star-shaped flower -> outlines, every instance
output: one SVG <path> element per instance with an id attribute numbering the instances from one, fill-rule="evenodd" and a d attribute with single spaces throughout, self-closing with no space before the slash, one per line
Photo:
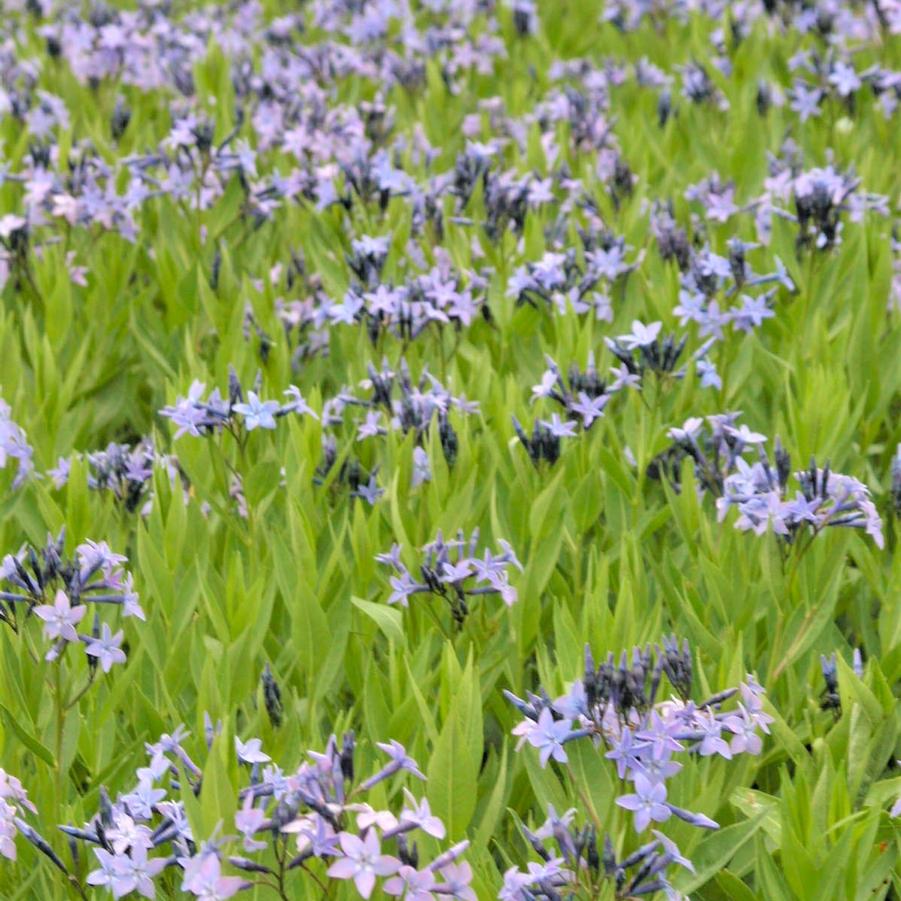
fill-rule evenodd
<path id="1" fill-rule="evenodd" d="M 78 640 L 78 635 L 75 628 L 85 615 L 87 608 L 83 605 L 72 608 L 68 595 L 61 589 L 57 591 L 53 605 L 39 605 L 34 608 L 33 613 L 45 622 L 44 631 L 45 636 L 50 639 L 60 638 L 66 641 L 74 642 Z"/>

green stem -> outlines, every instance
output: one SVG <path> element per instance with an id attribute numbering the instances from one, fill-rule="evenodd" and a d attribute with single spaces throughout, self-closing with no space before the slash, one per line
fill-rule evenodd
<path id="1" fill-rule="evenodd" d="M 580 799 L 592 820 L 596 828 L 599 835 L 603 835 L 603 825 L 598 813 L 591 799 L 586 793 L 576 778 L 571 765 L 567 765 L 567 769 L 570 775 L 571 781 Z"/>
<path id="2" fill-rule="evenodd" d="M 92 685 L 95 677 L 96 667 L 90 671 L 88 681 L 67 703 L 65 707 L 65 711 L 69 710 L 85 695 Z"/>
<path id="3" fill-rule="evenodd" d="M 56 764 L 56 796 L 58 813 L 61 814 L 62 808 L 62 752 L 65 717 L 65 707 L 62 696 L 62 685 L 61 662 L 56 660 L 55 669 L 55 686 L 54 697 L 56 728 L 55 756 Z"/>
<path id="4" fill-rule="evenodd" d="M 274 848 L 276 859 L 278 863 L 278 871 L 277 875 L 278 883 L 278 892 L 283 901 L 290 901 L 285 892 L 285 878 L 286 858 L 284 852 L 284 846 L 277 836 L 274 842 Z"/>
<path id="5" fill-rule="evenodd" d="M 424 605 L 429 612 L 439 629 L 447 640 L 452 640 L 452 636 L 447 631 L 442 621 L 433 608 L 430 602 L 431 598 L 428 598 Z"/>

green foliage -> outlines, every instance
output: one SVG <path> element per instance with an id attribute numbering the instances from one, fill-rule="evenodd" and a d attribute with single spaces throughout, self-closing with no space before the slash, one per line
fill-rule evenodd
<path id="1" fill-rule="evenodd" d="M 849 224 L 845 241 L 826 255 L 799 257 L 789 227 L 777 221 L 772 240 L 800 291 L 777 298 L 776 316 L 752 335 L 730 334 L 719 351 L 723 388 L 702 392 L 692 371 L 682 382 L 617 397 L 602 421 L 567 445 L 555 467 L 534 468 L 513 435 L 511 416 L 532 420 L 529 398 L 547 353 L 563 365 L 605 352 L 602 337 L 624 333 L 633 319 L 673 321 L 679 286 L 654 249 L 644 209 L 656 197 L 683 203 L 684 188 L 717 168 L 747 192 L 758 190 L 790 122 L 785 108 L 748 126 L 758 72 L 784 73 L 792 47 L 760 28 L 734 54 L 735 75 L 722 83 L 733 113 L 690 105 L 660 130 L 645 97 L 626 85 L 615 128 L 624 156 L 643 177 L 619 210 L 597 198 L 613 229 L 648 258 L 616 299 L 614 324 L 515 305 L 503 292 L 512 269 L 546 250 L 542 215 L 530 217 L 521 248 L 508 232 L 495 243 L 448 220 L 442 244 L 458 266 L 475 267 L 474 242 L 493 270 L 488 297 L 494 320 L 405 342 L 383 336 L 375 347 L 361 328 L 333 329 L 328 352 L 292 367 L 291 347 L 275 312 L 275 288 L 251 284 L 297 248 L 335 297 L 347 288 L 348 235 L 388 234 L 397 265 L 414 224 L 407 204 L 320 210 L 305 202 L 286 207 L 257 229 L 240 224 L 241 193 L 236 180 L 211 210 L 197 212 L 162 196 L 141 211 L 141 240 L 75 232 L 34 262 L 34 294 L 6 285 L 0 309 L 0 386 L 44 473 L 62 456 L 147 434 L 178 459 L 189 489 L 157 470 L 146 516 L 87 486 L 87 463 L 75 460 L 65 489 L 37 477 L 13 492 L 8 470 L 0 471 L 0 554 L 67 527 L 66 548 L 93 537 L 128 555 L 148 622 L 124 621 L 129 662 L 98 678 L 58 728 L 47 665 L 0 627 L 0 765 L 25 784 L 44 822 L 81 824 L 96 811 L 100 788 L 123 790 L 146 760 L 143 746 L 184 722 L 205 765 L 202 792 L 181 794 L 196 835 L 230 832 L 239 780 L 233 737 L 260 736 L 269 755 L 289 766 L 344 727 L 356 729 L 364 762 L 377 768 L 377 741 L 401 741 L 428 776 L 428 798 L 454 841 L 468 838 L 479 898 L 495 896 L 504 870 L 526 854 L 516 823 L 542 823 L 547 805 L 572 807 L 626 837 L 628 820 L 613 802 L 623 790 L 611 765 L 580 743 L 565 766 L 540 767 L 532 748 L 516 755 L 510 732 L 518 717 L 501 695 L 578 679 L 586 641 L 598 658 L 670 633 L 688 638 L 695 652 L 698 697 L 757 673 L 775 721 L 761 756 L 735 765 L 693 758 L 676 780 L 681 802 L 723 824 L 703 838 L 681 823 L 671 831 L 697 868 L 677 886 L 698 899 L 880 899 L 901 895 L 901 826 L 886 813 L 901 791 L 896 761 L 901 755 L 901 562 L 898 519 L 891 523 L 889 464 L 901 436 L 901 316 L 885 312 L 891 262 L 886 223 Z M 157 412 L 197 379 L 224 389 L 231 363 L 247 386 L 259 372 L 268 397 L 296 382 L 316 411 L 383 357 L 431 372 L 482 406 L 480 415 L 454 419 L 460 446 L 454 466 L 446 464 L 434 429 L 427 439 L 433 479 L 411 487 L 412 440 L 392 431 L 370 453 L 386 495 L 373 506 L 347 494 L 332 471 L 316 485 L 323 426 L 311 418 L 285 418 L 276 431 L 173 440 L 174 429 Z M 645 473 L 673 424 L 726 409 L 740 409 L 750 426 L 780 437 L 798 461 L 815 454 L 868 483 L 887 523 L 885 552 L 848 530 L 826 530 L 804 553 L 782 556 L 774 535 L 757 537 L 717 522 L 713 499 L 699 496 L 689 465 L 679 493 Z M 504 32 L 511 56 L 492 78 L 473 75 L 465 96 L 450 94 L 436 63 L 417 90 L 390 93 L 401 130 L 419 121 L 447 165 L 465 144 L 459 124 L 480 97 L 502 95 L 512 116 L 531 109 L 530 84 L 544 82 L 552 59 L 583 54 L 682 61 L 708 53 L 709 27 L 671 22 L 624 36 L 605 28 L 597 45 L 595 3 L 541 4 L 542 32 L 527 44 Z M 385 604 L 391 588 L 373 557 L 398 543 L 406 555 L 434 538 L 479 527 L 483 544 L 508 539 L 524 564 L 512 608 L 486 595 L 457 626 L 439 599 L 417 594 L 407 610 Z M 873 190 L 898 195 L 898 121 L 863 114 L 841 135 L 829 116 L 793 132 L 805 155 L 825 164 L 827 146 Z M 105 134 L 112 98 L 47 67 L 39 84 L 65 98 L 73 115 L 72 132 L 114 154 Z M 0 898 L 62 898 L 58 876 L 21 840 L 19 865 L 0 865 Z M 213 43 L 195 73 L 197 93 L 215 102 L 217 136 L 234 128 L 234 91 L 223 51 Z M 135 94 L 128 142 L 151 147 L 169 131 L 168 98 Z M 838 653 L 840 711 L 821 710 L 820 654 Z M 258 681 L 267 663 L 281 686 L 285 722 L 277 729 L 267 718 Z M 537 130 L 511 160 L 524 172 L 548 169 Z M 16 167 L 27 149 L 15 121 L 1 121 L 6 160 Z M 265 359 L 243 325 L 247 307 L 274 343 Z M 87 288 L 66 278 L 64 254 L 73 249 L 90 272 Z M 203 743 L 205 713 L 224 723 L 208 754 Z M 240 517 L 229 488 L 240 475 L 248 514 Z M 368 84 L 340 84 L 341 96 L 372 95 Z M 848 664 L 856 647 L 866 663 L 860 676 Z M 48 829 L 43 833 L 62 857 L 66 842 Z M 588 162 L 572 156 L 571 170 L 586 179 Z M 215 253 L 222 254 L 217 287 L 209 283 Z M 711 227 L 711 241 L 722 251 L 727 234 Z"/>

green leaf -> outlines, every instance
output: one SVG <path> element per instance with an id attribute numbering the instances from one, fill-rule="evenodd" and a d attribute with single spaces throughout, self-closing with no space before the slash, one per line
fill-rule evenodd
<path id="1" fill-rule="evenodd" d="M 680 890 L 687 894 L 698 890 L 715 877 L 717 873 L 724 869 L 740 849 L 751 840 L 762 826 L 766 813 L 762 811 L 751 819 L 718 830 L 706 836 L 692 853 L 691 857 L 697 873 L 680 881 Z"/>
<path id="2" fill-rule="evenodd" d="M 41 760 L 51 767 L 55 767 L 55 760 L 51 751 L 26 730 L 15 716 L 4 706 L 0 704 L 0 711 L 6 728 L 12 731 L 21 742 Z"/>
<path id="3" fill-rule="evenodd" d="M 731 901 L 760 901 L 760 897 L 753 892 L 746 884 L 733 873 L 726 868 L 715 875 L 715 880 L 718 886 Z"/>
<path id="4" fill-rule="evenodd" d="M 385 636 L 399 647 L 404 645 L 405 641 L 401 611 L 383 604 L 376 603 L 364 600 L 357 597 L 351 597 L 351 603 L 375 622 Z"/>
<path id="5" fill-rule="evenodd" d="M 470 764 L 466 738 L 467 732 L 466 725 L 460 721 L 458 711 L 454 709 L 443 725 L 438 742 L 433 750 L 427 771 L 430 802 L 436 814 L 445 821 L 450 838 L 456 840 L 463 836 L 475 810 L 476 800 L 476 774 Z"/>
<path id="6" fill-rule="evenodd" d="M 755 884 L 759 886 L 763 897 L 770 901 L 796 901 L 785 880 L 775 863 L 762 837 L 758 835 L 755 841 L 755 851 L 754 858 L 756 879 Z"/>
<path id="7" fill-rule="evenodd" d="M 278 489 L 280 481 L 280 464 L 273 462 L 261 462 L 254 465 L 243 482 L 245 496 L 251 508 L 255 507 Z M 257 435 L 257 440 L 264 439 L 265 435 Z M 254 434 L 249 437 L 254 440 Z"/>
<path id="8" fill-rule="evenodd" d="M 494 835 L 500 815 L 504 808 L 507 794 L 507 748 L 506 743 L 502 750 L 497 772 L 494 776 L 491 792 L 481 814 L 478 827 L 472 843 L 477 847 L 487 847 Z"/>
<path id="9" fill-rule="evenodd" d="M 545 768 L 541 767 L 537 752 L 530 747 L 524 749 L 520 757 L 524 764 L 533 790 L 542 810 L 546 810 L 549 805 L 553 805 L 557 811 L 565 811 L 570 805 L 570 798 L 550 764 Z"/>

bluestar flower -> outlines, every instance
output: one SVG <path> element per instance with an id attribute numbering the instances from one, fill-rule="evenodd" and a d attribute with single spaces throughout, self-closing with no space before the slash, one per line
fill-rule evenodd
<path id="1" fill-rule="evenodd" d="M 175 437 L 177 439 L 186 432 L 196 437 L 201 437 L 200 426 L 207 423 L 208 414 L 201 402 L 201 398 L 205 389 L 205 384 L 196 380 L 191 385 L 186 398 L 178 400 L 175 406 L 166 407 L 161 411 L 161 415 L 171 418 L 179 428 L 176 432 Z"/>
<path id="2" fill-rule="evenodd" d="M 410 901 L 429 901 L 435 897 L 433 893 L 437 883 L 436 876 L 428 869 L 420 870 L 408 865 L 402 865 L 396 875 L 385 881 L 383 888 L 385 893 L 394 896 L 402 896 Z"/>
<path id="3" fill-rule="evenodd" d="M 385 489 L 378 486 L 374 475 L 371 474 L 368 481 L 365 485 L 360 484 L 352 494 L 366 500 L 373 507 L 377 500 L 385 494 Z"/>
<path id="4" fill-rule="evenodd" d="M 183 862 L 184 876 L 182 883 L 182 890 L 206 901 L 225 901 L 253 884 L 238 876 L 226 876 L 221 874 L 221 863 L 217 853 L 202 853 Z"/>
<path id="5" fill-rule="evenodd" d="M 392 775 L 400 771 L 405 771 L 420 779 L 424 780 L 425 776 L 421 773 L 415 760 L 407 754 L 405 747 L 395 740 L 386 743 L 380 742 L 376 745 L 384 752 L 389 755 L 390 762 L 377 773 L 361 784 L 361 789 L 367 790 Z"/>
<path id="6" fill-rule="evenodd" d="M 605 758 L 616 761 L 617 774 L 620 779 L 624 779 L 629 771 L 634 771 L 639 768 L 642 758 L 643 743 L 637 742 L 631 729 L 626 728 L 621 731 L 619 735 L 613 737 L 609 740 L 610 750 L 605 753 Z"/>
<path id="7" fill-rule="evenodd" d="M 724 726 L 734 733 L 730 744 L 730 748 L 733 754 L 744 752 L 754 755 L 759 754 L 762 748 L 762 741 L 756 730 L 757 724 L 746 708 L 740 704 L 739 713 L 728 716 L 724 721 Z"/>
<path id="8" fill-rule="evenodd" d="M 413 453 L 413 462 L 412 487 L 415 487 L 426 482 L 431 481 L 432 475 L 431 466 L 427 452 L 422 447 L 415 447 Z"/>
<path id="9" fill-rule="evenodd" d="M 388 599 L 389 604 L 399 603 L 405 607 L 409 606 L 408 599 L 411 595 L 419 592 L 428 590 L 427 586 L 415 582 L 408 571 L 404 570 L 399 576 L 391 576 L 390 583 L 393 590 Z"/>
<path id="10" fill-rule="evenodd" d="M 358 892 L 364 898 L 369 899 L 375 886 L 377 876 L 389 876 L 400 869 L 401 863 L 397 858 L 381 853 L 379 840 L 374 830 L 369 830 L 363 839 L 350 833 L 344 832 L 339 835 L 343 855 L 329 866 L 328 875 L 333 878 L 342 879 L 353 879 Z"/>
<path id="11" fill-rule="evenodd" d="M 4 469 L 11 458 L 17 461 L 17 473 L 13 482 L 13 488 L 19 487 L 33 470 L 33 449 L 27 442 L 25 433 L 11 418 L 11 408 L 0 397 L 0 469 Z M 4 216 L 0 224 L 10 217 Z"/>
<path id="12" fill-rule="evenodd" d="M 478 901 L 475 891 L 470 887 L 473 877 L 472 869 L 469 863 L 465 861 L 459 864 L 453 863 L 446 863 L 440 870 L 441 881 L 435 887 L 436 894 L 459 901 Z"/>
<path id="13" fill-rule="evenodd" d="M 643 730 L 636 732 L 636 737 L 639 741 L 639 746 L 643 748 L 650 748 L 652 758 L 656 760 L 662 760 L 672 752 L 677 752 L 683 750 L 683 745 L 678 742 L 671 733 L 671 727 L 663 721 L 657 711 L 652 711 L 648 725 Z"/>
<path id="14" fill-rule="evenodd" d="M 726 431 L 738 441 L 745 445 L 757 445 L 767 442 L 767 437 L 762 434 L 753 432 L 748 428 L 746 424 L 741 424 L 738 428 L 731 426 L 726 426 Z"/>
<path id="15" fill-rule="evenodd" d="M 712 712 L 700 713 L 697 720 L 697 724 L 700 728 L 702 736 L 698 750 L 699 756 L 710 756 L 714 754 L 718 754 L 726 759 L 732 759 L 732 751 L 728 743 L 722 738 L 723 724 Z"/>
<path id="16" fill-rule="evenodd" d="M 616 805 L 635 813 L 635 828 L 637 832 L 643 832 L 649 826 L 652 821 L 663 822 L 670 818 L 672 812 L 665 803 L 667 794 L 665 784 L 658 782 L 652 782 L 638 772 L 634 779 L 635 792 L 616 798 Z"/>
<path id="17" fill-rule="evenodd" d="M 611 385 L 611 391 L 618 391 L 627 388 L 640 388 L 641 384 L 641 378 L 640 374 L 632 372 L 625 364 L 618 367 L 611 367 L 610 371 L 614 376 L 614 381 Z"/>
<path id="18" fill-rule="evenodd" d="M 617 340 L 630 350 L 636 348 L 649 346 L 655 341 L 662 327 L 662 323 L 658 321 L 654 322 L 649 325 L 645 325 L 636 319 L 632 324 L 632 331 L 628 334 L 619 336 Z"/>
<path id="19" fill-rule="evenodd" d="M 155 897 L 154 879 L 168 863 L 166 858 L 159 858 L 148 859 L 146 847 L 138 845 L 131 848 L 129 854 L 110 855 L 101 848 L 93 849 L 102 867 L 90 873 L 87 880 L 89 884 L 106 886 L 112 891 L 115 897 L 121 897 L 135 891 L 147 899 Z"/>
<path id="20" fill-rule="evenodd" d="M 732 311 L 731 315 L 733 327 L 738 331 L 749 332 L 758 327 L 767 319 L 775 317 L 775 312 L 769 307 L 767 296 L 752 296 L 743 293 L 740 298 L 742 305 Z"/>
<path id="21" fill-rule="evenodd" d="M 87 639 L 86 654 L 98 659 L 104 673 L 108 673 L 114 664 L 125 664 L 126 656 L 120 647 L 125 633 L 120 629 L 114 636 L 108 624 L 103 622 L 100 637 Z"/>
<path id="22" fill-rule="evenodd" d="M 248 402 L 234 404 L 232 409 L 244 417 L 244 423 L 247 430 L 251 431 L 258 427 L 268 429 L 276 429 L 274 415 L 279 409 L 280 405 L 275 401 L 261 401 L 254 391 L 249 391 L 248 396 Z"/>
<path id="23" fill-rule="evenodd" d="M 27 793 L 18 778 L 10 775 L 4 770 L 0 768 L 0 855 L 14 862 L 17 858 L 17 850 L 15 842 L 16 835 L 21 831 L 20 822 L 25 809 L 34 813 L 38 812 L 36 808 L 28 799 Z"/>
<path id="24" fill-rule="evenodd" d="M 791 101 L 790 105 L 791 109 L 799 114 L 799 118 L 803 122 L 810 118 L 820 116 L 820 103 L 823 97 L 823 92 L 818 88 L 810 86 L 802 80 L 796 80 L 790 92 Z"/>
<path id="25" fill-rule="evenodd" d="M 312 410 L 304 399 L 299 389 L 296 386 L 292 385 L 282 393 L 289 397 L 289 401 L 285 408 L 290 410 L 298 414 L 305 414 L 317 419 L 319 418 L 316 413 Z"/>
<path id="26" fill-rule="evenodd" d="M 696 364 L 696 367 L 700 380 L 701 387 L 705 388 L 712 387 L 718 389 L 722 389 L 722 381 L 718 373 L 714 364 L 707 360 L 699 359 Z"/>
<path id="27" fill-rule="evenodd" d="M 375 556 L 378 562 L 391 566 L 396 574 L 390 577 L 392 592 L 387 602 L 408 606 L 408 598 L 417 593 L 433 594 L 446 599 L 456 620 L 461 624 L 468 612 L 466 598 L 488 594 L 498 594 L 508 607 L 517 601 L 516 588 L 510 583 L 508 569 L 511 564 L 522 571 L 522 566 L 507 542 L 501 541 L 502 554 L 494 555 L 486 548 L 482 560 L 475 555 L 479 534 L 476 529 L 467 542 L 461 531 L 455 541 L 445 542 L 440 531 L 435 541 L 422 548 L 425 558 L 419 567 L 421 580 L 415 580 L 400 558 L 398 546 L 394 546 L 390 553 Z M 456 561 L 451 555 L 456 552 Z"/>
<path id="28" fill-rule="evenodd" d="M 242 742 L 236 735 L 234 739 L 237 756 L 240 762 L 251 764 L 258 764 L 270 762 L 271 758 L 261 750 L 262 742 L 259 738 L 251 738 L 246 742 Z"/>
<path id="29" fill-rule="evenodd" d="M 841 60 L 837 60 L 833 65 L 828 80 L 830 84 L 834 86 L 837 93 L 842 97 L 847 97 L 861 88 L 862 82 L 855 69 L 847 63 Z"/>
<path id="30" fill-rule="evenodd" d="M 358 425 L 357 434 L 357 440 L 361 440 L 370 437 L 387 434 L 387 430 L 381 425 L 382 414 L 379 410 L 374 411 L 370 410 L 366 415 L 365 420 Z"/>
<path id="31" fill-rule="evenodd" d="M 68 595 L 61 589 L 56 592 L 53 605 L 38 605 L 33 608 L 34 614 L 45 622 L 44 633 L 47 638 L 59 638 L 65 641 L 74 642 L 78 641 L 78 635 L 75 628 L 87 612 L 87 608 L 83 605 L 72 607 Z"/>
<path id="32" fill-rule="evenodd" d="M 399 821 L 401 825 L 411 824 L 437 839 L 443 839 L 447 833 L 443 822 L 437 817 L 433 815 L 427 798 L 423 798 L 418 802 L 405 787 L 404 794 L 406 803 L 400 814 Z"/>
<path id="33" fill-rule="evenodd" d="M 529 743 L 539 751 L 539 757 L 542 767 L 546 766 L 548 761 L 551 757 L 558 762 L 565 763 L 568 759 L 563 744 L 571 731 L 571 723 L 567 720 L 555 720 L 550 708 L 544 708 L 537 721 L 531 728 L 526 736 Z"/>
<path id="34" fill-rule="evenodd" d="M 268 819 L 263 808 L 254 806 L 254 797 L 249 792 L 245 797 L 242 807 L 235 813 L 235 826 L 243 837 L 243 847 L 246 852 L 251 853 L 267 848 L 266 842 L 257 840 L 253 837 L 256 833 L 261 832 Z"/>
<path id="35" fill-rule="evenodd" d="M 603 412 L 609 400 L 609 396 L 603 395 L 592 398 L 587 395 L 585 391 L 580 391 L 576 401 L 570 405 L 569 409 L 582 417 L 582 422 L 583 428 L 589 429 L 594 420 L 603 416 Z"/>
<path id="36" fill-rule="evenodd" d="M 339 852 L 339 838 L 333 827 L 321 815 L 311 817 L 301 817 L 281 827 L 282 833 L 297 834 L 297 849 L 301 855 L 308 851 L 317 857 L 324 857 L 337 856 Z"/>

